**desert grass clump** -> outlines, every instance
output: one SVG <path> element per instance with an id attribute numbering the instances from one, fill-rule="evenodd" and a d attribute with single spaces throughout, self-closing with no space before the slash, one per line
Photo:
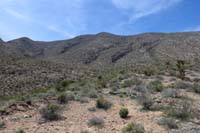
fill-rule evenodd
<path id="1" fill-rule="evenodd" d="M 144 127 L 140 124 L 133 123 L 129 123 L 129 124 L 125 126 L 122 130 L 122 133 L 145 133 L 145 131 Z"/>
<path id="2" fill-rule="evenodd" d="M 108 101 L 108 100 L 103 97 L 99 97 L 96 101 L 96 107 L 100 109 L 108 110 L 112 105 L 112 103 Z"/>
<path id="3" fill-rule="evenodd" d="M 157 92 L 161 92 L 164 88 L 164 87 L 161 81 L 157 80 L 155 81 L 150 82 L 148 88 L 152 90 Z"/>
<path id="4" fill-rule="evenodd" d="M 194 92 L 200 94 L 200 84 L 196 83 L 195 83 L 192 88 Z"/>
<path id="5" fill-rule="evenodd" d="M 4 121 L 0 121 L 0 129 L 4 128 L 5 126 L 5 122 Z"/>
<path id="6" fill-rule="evenodd" d="M 40 112 L 41 117 L 45 120 L 47 121 L 51 121 L 58 120 L 60 116 L 61 108 L 59 105 L 55 104 L 49 104 L 39 110 Z"/>
<path id="7" fill-rule="evenodd" d="M 162 118 L 159 122 L 159 124 L 165 126 L 166 128 L 173 129 L 177 129 L 178 127 L 178 125 L 175 119 L 173 118 L 168 117 L 170 118 L 167 117 Z"/>
<path id="8" fill-rule="evenodd" d="M 191 119 L 194 113 L 193 110 L 191 106 L 191 103 L 187 101 L 184 101 L 182 102 L 178 105 L 175 107 L 173 107 L 167 111 L 167 115 L 168 117 L 172 117 L 182 120 L 186 121 L 190 119 L 190 117 Z"/>
<path id="9" fill-rule="evenodd" d="M 96 127 L 100 128 L 103 127 L 104 123 L 104 120 L 102 118 L 96 117 L 94 117 L 88 120 L 88 126 L 91 127 L 93 126 Z"/>
<path id="10" fill-rule="evenodd" d="M 123 119 L 128 117 L 129 112 L 127 108 L 121 108 L 119 112 L 120 117 L 123 118 Z"/>

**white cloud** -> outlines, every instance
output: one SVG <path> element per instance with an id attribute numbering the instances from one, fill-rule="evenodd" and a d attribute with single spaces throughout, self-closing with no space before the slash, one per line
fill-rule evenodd
<path id="1" fill-rule="evenodd" d="M 62 38 L 64 37 L 66 38 L 70 38 L 85 28 L 85 24 L 83 7 L 84 5 L 83 0 L 72 0 L 74 1 L 66 0 L 61 0 L 63 1 L 59 2 L 56 0 L 36 0 L 38 1 L 32 0 L 0 0 L 0 21 L 1 19 L 0 28 L 1 36 L 7 36 L 6 39 L 12 39 L 17 37 L 22 36 L 27 33 L 23 33 L 25 31 L 29 32 L 29 36 L 32 33 L 31 37 L 39 36 L 39 34 L 34 32 L 36 28 L 42 28 L 44 33 L 40 33 L 43 34 L 56 34 L 55 36 Z M 14 26 L 14 29 L 9 28 Z M 1 27 L 6 27 L 2 29 Z M 6 28 L 10 30 L 5 30 Z M 17 27 L 21 27 L 21 29 L 19 28 Z M 13 34 L 16 33 L 18 34 Z M 47 36 L 49 35 L 44 35 Z"/>
<path id="2" fill-rule="evenodd" d="M 188 32 L 189 31 L 200 31 L 200 25 L 196 25 L 198 26 L 190 27 L 186 28 L 184 31 Z"/>
<path id="3" fill-rule="evenodd" d="M 112 0 L 112 2 L 118 9 L 129 12 L 130 16 L 130 21 L 136 20 L 149 15 L 157 13 L 170 7 L 182 1 L 183 0 Z"/>

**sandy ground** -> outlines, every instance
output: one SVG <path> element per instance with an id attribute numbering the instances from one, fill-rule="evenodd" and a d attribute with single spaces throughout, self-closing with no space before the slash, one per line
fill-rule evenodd
<path id="1" fill-rule="evenodd" d="M 117 97 L 109 97 L 113 104 L 112 108 L 107 111 L 97 109 L 95 112 L 88 111 L 88 108 L 95 107 L 95 100 L 91 100 L 87 103 L 81 103 L 73 101 L 69 103 L 66 106 L 62 115 L 63 119 L 58 121 L 50 122 L 42 124 L 38 124 L 38 120 L 40 116 L 39 117 L 38 109 L 30 110 L 23 112 L 17 112 L 10 116 L 3 118 L 6 123 L 6 127 L 4 130 L 0 130 L 1 133 L 12 133 L 20 129 L 24 129 L 28 133 L 56 133 L 54 132 L 61 133 L 79 133 L 86 130 L 92 133 L 120 133 L 121 129 L 127 124 L 131 122 L 142 123 L 147 131 L 154 131 L 158 133 L 164 133 L 167 131 L 157 124 L 157 118 L 163 114 L 160 112 L 145 112 L 140 110 L 141 107 L 133 100 L 125 99 Z M 104 119 L 105 123 L 103 128 L 88 127 L 87 123 L 90 118 L 94 117 L 96 116 Z M 130 114 L 128 119 L 121 119 L 118 114 L 121 107 L 128 107 Z M 29 116 L 31 118 L 24 118 Z"/>

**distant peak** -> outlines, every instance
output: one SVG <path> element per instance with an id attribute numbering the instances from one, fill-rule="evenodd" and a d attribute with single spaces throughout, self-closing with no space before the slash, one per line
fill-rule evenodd
<path id="1" fill-rule="evenodd" d="M 15 41 L 24 42 L 29 42 L 34 41 L 27 37 L 20 37 L 22 38 L 15 39 L 8 42 L 14 42 L 12 41 L 17 42 Z"/>
<path id="2" fill-rule="evenodd" d="M 0 42 L 5 42 L 1 39 L 0 37 Z"/>
<path id="3" fill-rule="evenodd" d="M 116 35 L 106 32 L 101 32 L 95 35 L 99 36 L 114 36 Z"/>

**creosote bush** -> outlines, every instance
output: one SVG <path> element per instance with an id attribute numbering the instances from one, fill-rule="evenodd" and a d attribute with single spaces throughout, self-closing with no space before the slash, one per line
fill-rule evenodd
<path id="1" fill-rule="evenodd" d="M 200 94 L 200 84 L 196 83 L 195 83 L 192 88 L 194 92 Z"/>
<path id="2" fill-rule="evenodd" d="M 99 127 L 99 128 L 103 127 L 104 123 L 104 120 L 102 118 L 96 117 L 92 117 L 94 118 L 89 119 L 88 124 L 89 127 L 94 126 L 95 127 Z"/>
<path id="3" fill-rule="evenodd" d="M 161 92 L 164 88 L 164 87 L 161 81 L 157 80 L 155 81 L 150 82 L 148 87 L 153 90 L 157 92 Z"/>
<path id="4" fill-rule="evenodd" d="M 129 113 L 128 109 L 126 108 L 122 108 L 121 110 L 120 108 L 119 114 L 121 118 L 127 118 Z"/>
<path id="5" fill-rule="evenodd" d="M 100 109 L 105 109 L 105 110 L 109 109 L 112 105 L 112 103 L 108 101 L 108 100 L 103 97 L 99 97 L 96 101 L 96 107 Z"/>
<path id="6" fill-rule="evenodd" d="M 179 73 L 178 77 L 183 80 L 185 79 L 185 71 L 186 67 L 185 66 L 186 62 L 183 60 L 177 60 L 177 64 L 176 62 L 177 69 Z"/>
<path id="7" fill-rule="evenodd" d="M 188 119 L 192 118 L 194 112 L 193 111 L 192 106 L 191 108 L 191 103 L 187 101 L 182 101 L 180 104 L 175 107 L 172 108 L 167 111 L 167 116 L 170 117 L 174 117 L 178 119 L 185 120 L 190 120 Z"/>
<path id="8" fill-rule="evenodd" d="M 138 98 L 139 102 L 139 103 L 143 105 L 143 109 L 146 110 L 151 110 L 154 103 L 154 102 L 150 94 L 148 93 L 144 94 L 141 94 L 143 95 Z"/>
<path id="9" fill-rule="evenodd" d="M 59 105 L 55 104 L 49 104 L 44 107 L 40 109 L 40 113 L 42 118 L 43 118 L 47 121 L 51 121 L 59 119 L 60 115 L 61 107 Z"/>
<path id="10" fill-rule="evenodd" d="M 168 117 L 170 118 L 166 117 L 163 117 L 165 118 L 162 118 L 160 122 L 159 123 L 159 124 L 164 126 L 170 129 L 177 129 L 178 127 L 176 120 L 173 118 Z"/>
<path id="11" fill-rule="evenodd" d="M 145 130 L 143 126 L 139 124 L 134 123 L 130 123 L 122 129 L 122 133 L 145 133 Z"/>

